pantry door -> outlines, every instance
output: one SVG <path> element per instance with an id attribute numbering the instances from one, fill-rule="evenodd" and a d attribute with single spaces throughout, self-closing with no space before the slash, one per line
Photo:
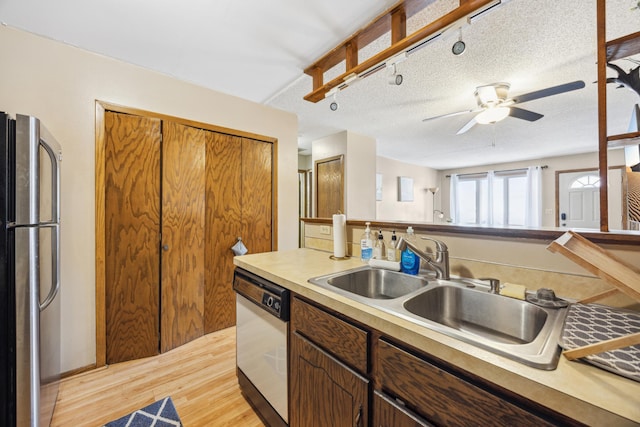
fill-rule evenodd
<path id="1" fill-rule="evenodd" d="M 165 120 L 163 124 L 162 159 L 162 223 L 161 280 L 161 352 L 165 352 L 188 342 L 204 334 L 205 218 L 205 153 L 206 131 Z"/>

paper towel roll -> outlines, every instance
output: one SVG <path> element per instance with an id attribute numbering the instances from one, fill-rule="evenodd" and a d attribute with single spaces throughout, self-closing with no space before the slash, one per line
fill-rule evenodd
<path id="1" fill-rule="evenodd" d="M 346 242 L 346 216 L 343 214 L 333 214 L 333 254 L 335 258 L 345 258 Z"/>

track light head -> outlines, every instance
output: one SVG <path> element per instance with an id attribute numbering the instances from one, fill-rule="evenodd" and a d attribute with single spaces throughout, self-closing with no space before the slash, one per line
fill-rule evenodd
<path id="1" fill-rule="evenodd" d="M 389 85 L 394 85 L 398 86 L 402 84 L 403 80 L 403 78 L 402 74 L 398 74 L 397 71 L 396 63 L 391 63 L 393 64 L 388 64 L 387 67 L 390 71 L 390 76 L 389 74 L 388 81 Z"/>
<path id="2" fill-rule="evenodd" d="M 390 76 L 388 82 L 391 85 L 401 85 L 403 81 L 403 75 L 401 74 L 394 74 Z"/>

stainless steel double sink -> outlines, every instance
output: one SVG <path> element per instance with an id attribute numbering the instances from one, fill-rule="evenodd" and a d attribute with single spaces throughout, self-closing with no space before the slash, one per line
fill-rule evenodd
<path id="1" fill-rule="evenodd" d="M 549 370 L 556 369 L 561 350 L 557 344 L 568 308 L 546 308 L 521 300 L 490 293 L 488 284 L 472 279 L 432 279 L 364 266 L 356 269 L 310 279 L 309 282 L 347 297 L 410 321 L 414 324 L 428 328 L 535 368 Z"/>

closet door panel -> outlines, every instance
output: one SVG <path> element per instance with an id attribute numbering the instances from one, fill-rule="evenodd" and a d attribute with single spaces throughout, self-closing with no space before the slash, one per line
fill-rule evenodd
<path id="1" fill-rule="evenodd" d="M 162 225 L 161 288 L 161 351 L 165 352 L 203 335 L 204 327 L 204 281 L 205 207 L 205 131 L 164 120 L 163 126 Z"/>
<path id="2" fill-rule="evenodd" d="M 273 196 L 272 189 L 272 171 L 273 163 L 272 156 L 273 144 L 255 140 L 243 138 L 242 144 L 242 238 L 250 253 L 268 252 L 272 250 L 272 213 L 273 205 L 272 200 Z"/>
<path id="3" fill-rule="evenodd" d="M 242 138 L 215 132 L 207 132 L 206 167 L 206 203 L 205 248 L 206 270 L 204 302 L 205 306 L 205 334 L 235 325 L 235 296 L 232 286 L 234 268 L 232 247 L 241 233 L 242 201 Z"/>
<path id="4" fill-rule="evenodd" d="M 159 351 L 159 279 L 160 187 L 160 154 L 161 120 L 106 111 L 104 116 L 105 128 L 105 308 L 106 332 L 106 362 L 109 364 L 156 355 Z"/>

